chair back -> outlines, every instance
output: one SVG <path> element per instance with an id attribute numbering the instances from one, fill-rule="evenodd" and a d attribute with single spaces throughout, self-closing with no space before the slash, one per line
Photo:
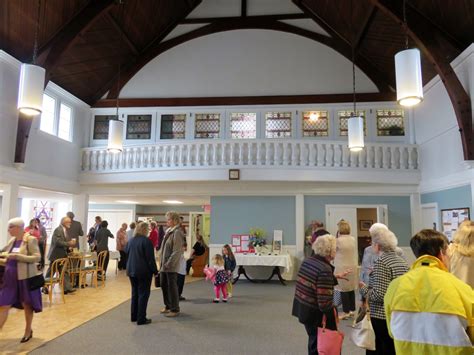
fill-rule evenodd
<path id="1" fill-rule="evenodd" d="M 104 270 L 105 260 L 108 253 L 108 251 L 106 250 L 99 252 L 97 258 L 97 268 L 99 271 L 103 271 Z"/>
<path id="2" fill-rule="evenodd" d="M 68 264 L 68 258 L 59 258 L 61 259 L 57 259 L 52 263 L 51 268 L 51 275 L 49 279 L 46 283 L 50 284 L 57 283 L 63 283 L 64 277 Z"/>
<path id="3" fill-rule="evenodd" d="M 68 265 L 69 273 L 72 274 L 79 274 L 81 271 L 83 267 L 83 263 L 84 259 L 81 255 L 74 255 L 68 257 Z"/>

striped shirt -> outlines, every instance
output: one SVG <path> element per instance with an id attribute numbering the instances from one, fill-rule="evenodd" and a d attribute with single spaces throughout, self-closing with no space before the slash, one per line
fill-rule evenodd
<path id="1" fill-rule="evenodd" d="M 368 301 L 371 313 L 371 317 L 379 319 L 386 319 L 384 308 L 384 297 L 389 285 L 391 281 L 407 272 L 409 268 L 405 260 L 394 251 L 384 252 L 374 263 L 373 271 L 369 276 L 369 285 L 361 288 L 360 291 L 363 297 L 368 297 Z"/>

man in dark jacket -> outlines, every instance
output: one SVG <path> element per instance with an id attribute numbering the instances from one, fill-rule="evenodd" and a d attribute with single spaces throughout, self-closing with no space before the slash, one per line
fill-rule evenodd
<path id="1" fill-rule="evenodd" d="M 126 245 L 127 261 L 126 269 L 129 277 L 132 289 L 131 306 L 131 321 L 135 322 L 139 325 L 147 324 L 151 323 L 151 319 L 146 319 L 146 313 L 147 305 L 150 294 L 151 283 L 153 274 L 158 274 L 153 245 L 147 236 L 149 232 L 149 225 L 145 222 L 140 222 L 135 229 L 135 237 L 130 240 Z"/>

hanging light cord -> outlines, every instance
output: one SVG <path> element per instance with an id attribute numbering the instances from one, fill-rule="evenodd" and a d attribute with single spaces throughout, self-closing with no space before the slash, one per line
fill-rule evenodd
<path id="1" fill-rule="evenodd" d="M 37 17 L 35 33 L 34 44 L 32 62 L 32 64 L 36 64 L 37 55 L 38 47 L 38 38 L 39 32 L 40 18 L 41 4 L 41 0 L 38 1 L 38 6 Z"/>
<path id="2" fill-rule="evenodd" d="M 356 116 L 357 115 L 356 110 L 356 93 L 355 72 L 355 53 L 354 42 L 353 37 L 351 41 L 352 62 L 352 72 L 353 92 L 353 102 L 354 116 Z M 353 7 L 353 1 L 351 0 L 350 7 L 350 14 L 351 18 L 350 19 L 350 25 L 351 33 L 353 36 L 353 23 L 352 19 Z"/>
<path id="3" fill-rule="evenodd" d="M 119 97 L 120 87 L 121 67 L 121 60 L 119 55 L 118 70 L 117 87 L 116 108 L 116 119 L 119 120 Z M 122 0 L 118 0 L 118 5 L 122 5 L 122 21 L 124 18 L 124 14 L 125 10 L 124 8 L 124 4 Z M 120 51 L 122 45 L 123 31 L 120 31 L 119 44 L 119 49 Z"/>
<path id="4" fill-rule="evenodd" d="M 405 49 L 408 49 L 408 27 L 406 15 L 406 0 L 403 0 L 403 17 L 405 33 Z"/>

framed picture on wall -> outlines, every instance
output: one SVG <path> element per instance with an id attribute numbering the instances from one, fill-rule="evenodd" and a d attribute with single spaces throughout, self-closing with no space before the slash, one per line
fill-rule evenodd
<path id="1" fill-rule="evenodd" d="M 373 222 L 372 220 L 360 220 L 359 223 L 359 229 L 362 231 L 369 231 L 370 227 L 372 226 Z"/>
<path id="2" fill-rule="evenodd" d="M 465 220 L 470 220 L 470 209 L 467 207 L 463 208 L 445 209 L 441 209 L 441 216 L 442 232 L 448 237 L 449 241 L 452 241 L 453 236 L 459 227 L 460 224 Z"/>
<path id="3" fill-rule="evenodd" d="M 281 253 L 282 247 L 283 231 L 281 230 L 274 230 L 274 234 L 273 238 L 272 249 L 273 254 L 278 255 Z"/>

